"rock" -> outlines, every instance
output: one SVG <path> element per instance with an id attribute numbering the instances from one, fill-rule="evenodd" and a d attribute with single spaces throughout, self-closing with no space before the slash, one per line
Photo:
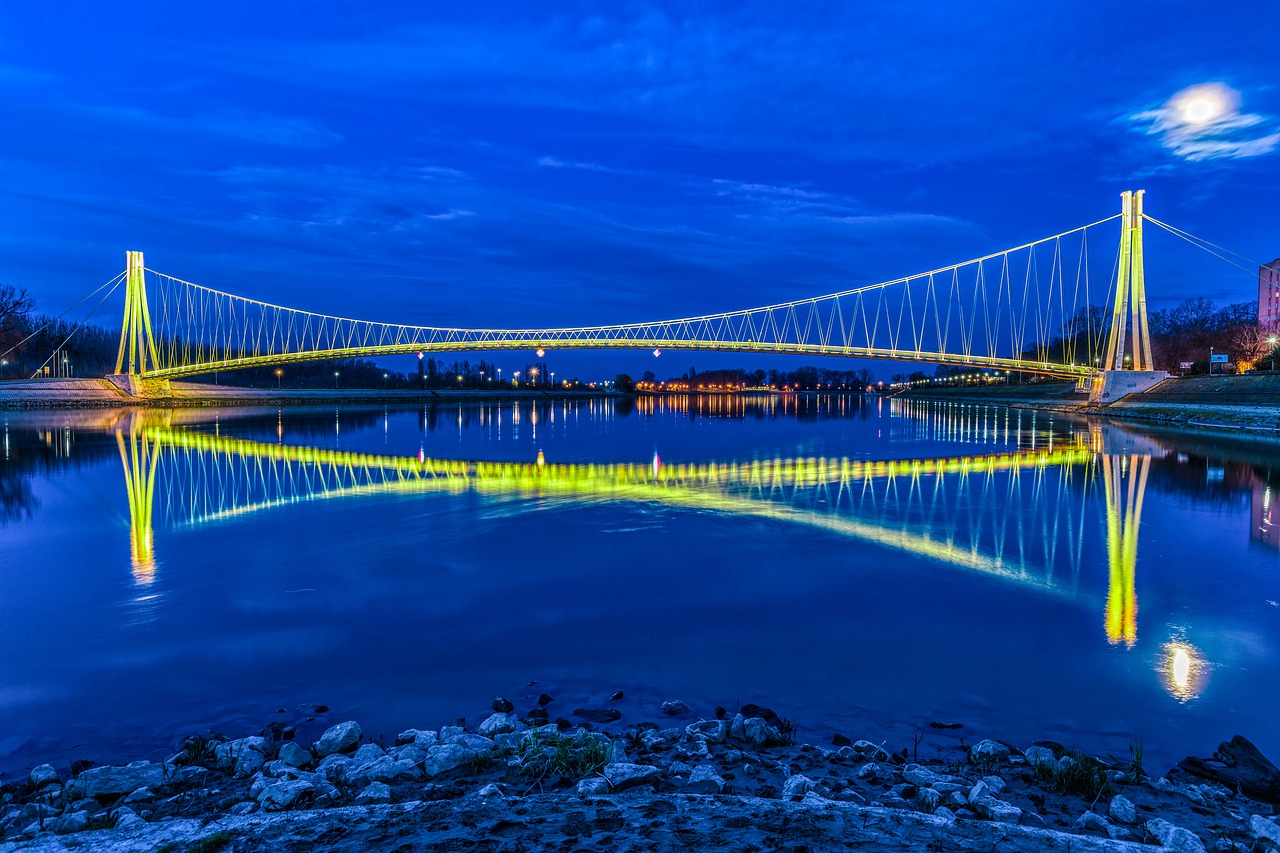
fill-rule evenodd
<path id="1" fill-rule="evenodd" d="M 603 774 L 613 791 L 618 792 L 642 785 L 657 783 L 661 777 L 661 771 L 657 767 L 646 765 L 640 765 L 625 763 L 615 763 L 604 766 Z"/>
<path id="2" fill-rule="evenodd" d="M 694 768 L 691 766 L 681 761 L 673 761 L 667 769 L 668 773 L 672 775 L 680 775 L 688 777 L 692 774 Z"/>
<path id="3" fill-rule="evenodd" d="M 408 744 L 403 746 L 395 747 L 389 750 L 387 754 L 395 760 L 407 760 L 415 764 L 421 764 L 425 759 L 427 755 L 427 749 L 414 744 Z"/>
<path id="4" fill-rule="evenodd" d="M 624 698 L 624 691 L 617 691 L 611 695 L 610 700 L 615 701 L 620 700 Z"/>
<path id="5" fill-rule="evenodd" d="M 497 697 L 492 702 L 491 707 L 495 713 L 504 714 L 508 714 L 514 711 L 514 704 L 504 697 Z"/>
<path id="6" fill-rule="evenodd" d="M 906 781 L 914 785 L 921 787 L 931 787 L 938 779 L 937 774 L 918 764 L 907 764 L 902 769 L 902 778 Z"/>
<path id="7" fill-rule="evenodd" d="M 893 773 L 891 768 L 884 764 L 875 762 L 869 762 L 861 767 L 856 774 L 857 778 L 866 780 L 875 783 L 893 780 Z"/>
<path id="8" fill-rule="evenodd" d="M 878 745 L 874 743 L 864 740 L 858 740 L 851 747 L 853 754 L 862 760 L 877 762 L 884 762 L 890 759 L 888 752 Z"/>
<path id="9" fill-rule="evenodd" d="M 932 788 L 926 787 L 920 787 L 912 801 L 913 805 L 920 811 L 927 814 L 933 813 L 939 806 L 941 802 L 942 794 Z"/>
<path id="10" fill-rule="evenodd" d="M 279 752 L 279 760 L 290 766 L 297 768 L 301 768 L 305 767 L 311 763 L 312 757 L 308 751 L 304 749 L 294 742 L 290 741 L 283 744 Z"/>
<path id="11" fill-rule="evenodd" d="M 162 764 L 140 761 L 124 766 L 109 766 L 90 768 L 68 783 L 68 792 L 73 798 L 88 797 L 98 799 L 119 797 L 130 793 L 142 787 L 157 787 L 163 784 L 165 768 Z"/>
<path id="12" fill-rule="evenodd" d="M 664 715 L 673 716 L 681 716 L 690 713 L 692 708 L 683 701 L 675 700 L 673 701 L 664 701 L 661 706 L 661 711 Z"/>
<path id="13" fill-rule="evenodd" d="M 265 811 L 281 811 L 301 806 L 312 801 L 316 792 L 316 787 L 309 782 L 302 780 L 293 780 L 280 782 L 264 787 L 257 799 Z"/>
<path id="14" fill-rule="evenodd" d="M 846 736 L 836 732 L 832 737 L 831 745 L 838 747 L 846 747 L 852 745 L 852 741 Z"/>
<path id="15" fill-rule="evenodd" d="M 355 769 L 355 762 L 348 756 L 337 754 L 332 754 L 324 758 L 319 764 L 316 771 L 322 778 L 331 781 L 345 782 Z"/>
<path id="16" fill-rule="evenodd" d="M 148 825 L 147 821 L 134 813 L 131 812 L 116 820 L 113 829 L 117 832 L 130 832 L 142 828 L 146 828 Z"/>
<path id="17" fill-rule="evenodd" d="M 1052 750 L 1046 747 L 1038 746 L 1031 746 L 1026 750 L 1024 754 L 1029 765 L 1036 767 L 1043 765 L 1051 765 L 1056 764 L 1057 759 Z"/>
<path id="18" fill-rule="evenodd" d="M 772 742 L 777 742 L 781 740 L 780 734 L 777 729 L 769 725 L 763 718 L 755 717 L 745 718 L 743 725 L 744 739 L 749 743 L 757 745 L 765 745 Z"/>
<path id="19" fill-rule="evenodd" d="M 231 807 L 228 811 L 229 814 L 240 816 L 246 815 L 254 811 L 256 807 L 256 804 L 252 802 L 241 802 Z"/>
<path id="20" fill-rule="evenodd" d="M 155 800 L 155 795 L 149 788 L 143 787 L 134 791 L 125 798 L 122 802 L 130 805 L 140 803 L 147 803 Z"/>
<path id="21" fill-rule="evenodd" d="M 423 769 L 427 777 L 434 777 L 465 764 L 475 756 L 476 752 L 455 744 L 432 746 L 427 752 L 427 756 L 423 764 Z"/>
<path id="22" fill-rule="evenodd" d="M 326 730 L 315 746 L 316 754 L 322 758 L 335 753 L 345 753 L 353 750 L 362 738 L 364 732 L 356 721 L 347 721 L 338 724 Z"/>
<path id="23" fill-rule="evenodd" d="M 33 789 L 39 789 L 49 784 L 61 781 L 58 773 L 54 767 L 48 764 L 42 764 L 32 769 L 29 775 L 29 783 Z"/>
<path id="24" fill-rule="evenodd" d="M 702 738 L 712 743 L 723 743 L 727 739 L 728 727 L 724 720 L 713 720 L 709 721 L 701 721 L 691 724 L 685 728 L 685 735 L 690 738 Z"/>
<path id="25" fill-rule="evenodd" d="M 444 744 L 448 743 L 454 738 L 465 733 L 465 728 L 455 725 L 442 727 L 439 734 L 439 743 Z"/>
<path id="26" fill-rule="evenodd" d="M 423 772 L 417 765 L 409 761 L 404 760 L 396 761 L 389 756 L 383 755 L 369 764 L 360 767 L 356 774 L 367 778 L 372 782 L 382 782 L 391 783 L 403 780 L 416 780 L 422 778 Z"/>
<path id="27" fill-rule="evenodd" d="M 1213 756 L 1207 760 L 1191 756 L 1178 763 L 1179 768 L 1193 775 L 1225 785 L 1230 790 L 1239 790 L 1254 799 L 1274 805 L 1280 805 L 1280 770 L 1243 736 L 1237 735 L 1229 741 L 1221 743 Z"/>
<path id="28" fill-rule="evenodd" d="M 723 792 L 725 785 L 724 779 L 718 775 L 716 766 L 708 764 L 702 764 L 693 769 L 689 776 L 689 780 L 682 790 L 683 793 L 698 794 L 719 794 Z"/>
<path id="29" fill-rule="evenodd" d="M 581 719 L 596 723 L 609 723 L 622 718 L 622 712 L 616 709 L 588 709 L 580 708 L 573 711 L 572 715 Z"/>
<path id="30" fill-rule="evenodd" d="M 267 740 L 260 736 L 252 736 L 228 741 L 214 745 L 213 751 L 216 764 L 223 769 L 234 770 L 238 767 L 240 760 L 248 754 L 252 753 L 245 763 L 245 771 L 242 775 L 252 775 L 261 767 L 261 763 L 256 760 L 260 756 L 265 763 L 265 754 L 268 748 Z"/>
<path id="31" fill-rule="evenodd" d="M 88 827 L 90 815 L 85 811 L 73 811 L 56 820 L 50 827 L 55 834 L 68 834 L 83 831 Z"/>
<path id="32" fill-rule="evenodd" d="M 1086 810 L 1074 823 L 1075 826 L 1084 829 L 1105 832 L 1111 827 L 1105 818 L 1090 810 Z"/>
<path id="33" fill-rule="evenodd" d="M 485 719 L 477 728 L 477 734 L 484 737 L 492 738 L 496 735 L 500 734 L 515 733 L 519 721 L 516 716 L 508 712 L 498 712 Z"/>
<path id="34" fill-rule="evenodd" d="M 436 731 L 425 731 L 414 729 L 409 729 L 397 735 L 396 743 L 400 746 L 410 744 L 415 744 L 425 749 L 439 742 L 439 737 Z"/>
<path id="35" fill-rule="evenodd" d="M 946 823 L 954 823 L 956 819 L 955 814 L 951 809 L 945 806 L 939 806 L 931 813 L 936 817 L 942 819 Z"/>
<path id="36" fill-rule="evenodd" d="M 611 790 L 610 785 L 607 779 L 598 776 L 594 776 L 582 780 L 578 783 L 575 790 L 578 795 L 583 796 L 589 796 L 609 794 Z"/>
<path id="37" fill-rule="evenodd" d="M 797 774 L 789 777 L 785 780 L 782 790 L 782 799 L 792 801 L 797 801 L 803 799 L 804 795 L 813 790 L 814 786 L 813 781 L 802 775 Z"/>
<path id="38" fill-rule="evenodd" d="M 482 798 L 505 798 L 505 795 L 500 787 L 494 783 L 489 783 L 478 790 L 475 795 Z"/>
<path id="39" fill-rule="evenodd" d="M 391 803 L 391 790 L 389 785 L 383 782 L 375 781 L 366 786 L 356 797 L 354 801 L 356 805 L 369 805 Z"/>
<path id="40" fill-rule="evenodd" d="M 1259 815 L 1252 815 L 1250 822 L 1250 826 L 1251 830 L 1256 837 L 1260 839 L 1265 839 L 1270 841 L 1280 847 L 1280 827 L 1274 822 Z"/>
<path id="41" fill-rule="evenodd" d="M 478 734 L 463 732 L 442 741 L 443 745 L 451 745 L 460 746 L 474 752 L 489 752 L 496 746 L 493 740 Z"/>
<path id="42" fill-rule="evenodd" d="M 761 718 L 771 724 L 776 724 L 780 719 L 778 715 L 771 709 L 767 707 L 757 705 L 753 703 L 748 703 L 740 707 L 740 713 L 746 718 Z"/>
<path id="43" fill-rule="evenodd" d="M 361 765 L 370 763 L 385 755 L 384 750 L 376 744 L 367 743 L 360 746 L 351 757 L 355 761 L 357 765 Z"/>
<path id="44" fill-rule="evenodd" d="M 1206 853 L 1203 844 L 1198 836 L 1185 828 L 1179 827 L 1162 819 L 1154 819 L 1146 822 L 1145 827 L 1147 832 L 1158 840 L 1166 851 L 1173 853 Z"/>
<path id="45" fill-rule="evenodd" d="M 540 707 L 544 707 L 554 701 L 553 697 L 545 693 L 541 693 L 537 699 L 537 703 Z"/>
<path id="46" fill-rule="evenodd" d="M 969 807 L 977 814 L 990 820 L 1008 823 L 1017 823 L 1023 814 L 1021 809 L 1006 802 L 987 795 L 978 799 L 970 798 Z"/>
<path id="47" fill-rule="evenodd" d="M 1002 793 L 1006 787 L 1006 782 L 1002 777 L 993 775 L 983 776 L 981 781 L 985 783 L 990 791 L 995 794 Z"/>
<path id="48" fill-rule="evenodd" d="M 234 775 L 242 778 L 251 776 L 261 770 L 266 761 L 265 754 L 253 748 L 246 748 L 239 752 L 234 765 Z"/>
<path id="49" fill-rule="evenodd" d="M 1117 795 L 1111 800 L 1108 811 L 1110 818 L 1121 823 L 1131 825 L 1137 823 L 1137 814 L 1136 809 L 1133 803 L 1125 797 L 1121 795 Z"/>
<path id="50" fill-rule="evenodd" d="M 997 765 L 1008 762 L 1010 755 L 1010 748 L 1001 743 L 988 739 L 984 739 L 971 748 L 970 755 L 972 763 L 991 763 Z"/>
<path id="51" fill-rule="evenodd" d="M 985 781 L 980 780 L 971 787 L 967 795 L 967 799 L 971 801 L 983 797 L 990 796 L 991 792 Z"/>

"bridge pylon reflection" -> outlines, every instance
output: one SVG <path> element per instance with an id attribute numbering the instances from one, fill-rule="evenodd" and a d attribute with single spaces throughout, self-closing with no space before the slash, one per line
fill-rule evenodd
<path id="1" fill-rule="evenodd" d="M 130 511 L 133 576 L 143 586 L 156 578 L 155 512 L 161 512 L 162 529 L 178 530 L 223 523 L 285 505 L 338 497 L 471 492 L 493 500 L 531 498 L 566 502 L 641 502 L 781 521 L 860 540 L 1067 599 L 1080 598 L 1080 573 L 1090 539 L 1106 532 L 1109 585 L 1105 609 L 1107 639 L 1132 645 L 1136 640 L 1135 574 L 1141 504 L 1151 457 L 1140 454 L 1110 455 L 1099 451 L 1099 434 L 1050 448 L 937 459 L 871 461 L 842 458 L 759 459 L 699 464 L 667 464 L 659 462 L 562 464 L 541 459 L 525 463 L 400 457 L 258 441 L 171 426 L 165 418 L 138 416 L 117 427 L 117 435 Z"/>
<path id="2" fill-rule="evenodd" d="M 1145 490 L 1151 463 L 1150 455 L 1108 456 L 1102 463 L 1106 495 L 1106 526 L 1109 580 L 1105 619 L 1106 634 L 1109 642 L 1133 647 L 1137 640 L 1137 606 L 1135 582 L 1140 523 Z"/>

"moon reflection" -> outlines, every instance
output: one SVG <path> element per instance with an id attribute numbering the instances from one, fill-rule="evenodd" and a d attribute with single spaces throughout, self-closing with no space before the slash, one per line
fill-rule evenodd
<path id="1" fill-rule="evenodd" d="M 1187 702 L 1200 696 L 1207 681 L 1208 665 L 1200 651 L 1192 645 L 1180 640 L 1171 640 L 1162 645 L 1156 666 L 1169 693 L 1181 702 Z"/>

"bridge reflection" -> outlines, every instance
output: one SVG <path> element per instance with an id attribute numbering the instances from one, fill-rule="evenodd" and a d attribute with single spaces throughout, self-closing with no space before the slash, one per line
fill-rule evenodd
<path id="1" fill-rule="evenodd" d="M 1082 599 L 1081 570 L 1091 551 L 1086 545 L 1105 530 L 1109 580 L 1103 627 L 1109 642 L 1132 647 L 1137 639 L 1135 579 L 1139 524 L 1151 456 L 1142 453 L 1108 454 L 1101 430 L 1082 431 L 1069 442 L 1039 449 L 944 458 L 868 461 L 845 458 L 758 459 L 694 464 L 666 464 L 656 455 L 645 463 L 565 464 L 539 458 L 525 463 L 390 456 L 236 438 L 173 425 L 172 421 L 140 413 L 117 425 L 116 436 L 129 503 L 132 574 L 138 585 L 152 584 L 157 574 L 156 523 L 171 531 L 218 523 L 304 501 L 388 494 L 473 493 L 488 499 L 535 498 L 544 503 L 640 502 L 782 521 L 864 541 L 1066 599 Z"/>

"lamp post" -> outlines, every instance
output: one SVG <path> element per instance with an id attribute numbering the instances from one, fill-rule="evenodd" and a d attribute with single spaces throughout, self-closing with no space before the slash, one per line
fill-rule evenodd
<path id="1" fill-rule="evenodd" d="M 334 371 L 335 387 L 336 390 L 338 387 L 338 380 L 340 375 L 340 371 Z"/>
<path id="2" fill-rule="evenodd" d="M 1276 335 L 1271 335 L 1266 339 L 1271 349 L 1271 370 L 1275 371 L 1275 350 L 1278 339 Z"/>
<path id="3" fill-rule="evenodd" d="M 274 372 L 277 381 L 278 391 L 281 387 L 281 382 L 283 371 L 281 368 L 276 368 Z"/>
<path id="4" fill-rule="evenodd" d="M 388 388 L 388 383 L 389 373 L 384 372 L 383 376 L 384 380 L 384 391 Z"/>

